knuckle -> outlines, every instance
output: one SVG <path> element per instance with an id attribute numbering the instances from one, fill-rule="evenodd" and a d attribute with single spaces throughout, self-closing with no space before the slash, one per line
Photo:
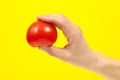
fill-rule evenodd
<path id="1" fill-rule="evenodd" d="M 54 14 L 51 16 L 55 17 L 60 18 L 66 18 L 65 15 L 61 14 Z"/>
<path id="2" fill-rule="evenodd" d="M 82 32 L 77 26 L 74 30 L 74 35 L 81 35 L 82 33 Z"/>
<path id="3" fill-rule="evenodd" d="M 66 18 L 66 16 L 62 14 L 60 14 L 59 17 L 64 18 Z"/>
<path id="4" fill-rule="evenodd" d="M 67 18 L 63 15 L 59 15 L 58 18 L 56 18 L 59 23 L 66 23 L 67 22 Z"/>
<path id="5" fill-rule="evenodd" d="M 74 31 L 74 36 L 75 34 L 74 39 L 76 40 L 80 40 L 83 36 L 81 32 L 80 31 L 76 31 L 75 33 Z"/>
<path id="6" fill-rule="evenodd" d="M 62 14 L 58 15 L 59 18 L 65 20 L 67 18 Z"/>
<path id="7" fill-rule="evenodd" d="M 59 19 L 56 19 L 57 22 L 61 24 L 64 24 L 65 22 L 65 20 L 63 19 L 57 18 Z"/>
<path id="8" fill-rule="evenodd" d="M 77 26 L 75 27 L 76 29 L 76 34 L 82 34 L 82 30 Z"/>

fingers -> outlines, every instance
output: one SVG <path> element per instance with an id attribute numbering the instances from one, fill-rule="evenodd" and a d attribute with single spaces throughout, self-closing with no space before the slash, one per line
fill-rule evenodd
<path id="1" fill-rule="evenodd" d="M 64 34 L 67 38 L 69 41 L 73 38 L 76 34 L 77 33 L 80 31 L 77 27 L 76 29 L 76 26 L 69 21 L 65 16 L 61 15 L 46 15 L 44 16 L 39 16 L 38 19 L 39 20 L 45 21 L 56 25 L 58 28 L 62 30 Z"/>
<path id="2" fill-rule="evenodd" d="M 44 16 L 40 16 L 39 15 L 38 20 L 42 20 L 48 22 L 49 22 L 56 25 L 56 26 L 66 32 L 67 32 L 66 29 L 68 30 L 69 29 L 68 22 L 68 20 L 64 17 L 66 16 L 60 15 L 46 15 Z M 66 23 L 67 23 L 67 24 L 66 25 Z M 69 22 L 69 24 L 70 24 L 70 23 Z"/>
<path id="3" fill-rule="evenodd" d="M 53 56 L 61 59 L 65 61 L 68 61 L 70 57 L 70 55 L 66 50 L 58 48 L 52 46 L 50 47 L 40 47 L 40 49 L 45 51 L 49 53 L 49 54 Z"/>

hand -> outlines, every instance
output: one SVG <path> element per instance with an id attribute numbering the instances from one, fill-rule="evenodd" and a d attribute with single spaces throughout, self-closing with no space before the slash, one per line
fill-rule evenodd
<path id="1" fill-rule="evenodd" d="M 63 31 L 64 35 L 67 37 L 68 43 L 64 48 L 58 48 L 53 46 L 47 47 L 41 47 L 39 48 L 47 52 L 51 55 L 56 57 L 60 59 L 68 62 L 75 65 L 87 68 L 93 67 L 92 66 L 97 63 L 97 60 L 95 56 L 87 44 L 82 34 L 82 33 L 81 29 L 66 18 L 65 16 L 61 15 L 47 15 L 43 16 L 39 16 L 38 19 L 39 20 L 40 20 L 54 24 L 56 26 Z"/>
<path id="2" fill-rule="evenodd" d="M 91 50 L 87 44 L 82 34 L 82 31 L 74 24 L 68 20 L 65 16 L 61 15 L 44 15 L 46 16 L 42 16 L 38 17 L 38 20 L 41 20 L 52 23 L 53 24 L 63 31 L 64 35 L 66 36 L 68 40 L 68 44 L 63 48 L 58 48 L 53 46 L 47 47 L 43 47 L 39 48 L 41 49 L 49 53 L 49 54 L 58 58 L 65 61 L 78 66 L 83 67 L 90 70 L 94 71 L 102 75 L 108 79 L 111 80 L 120 80 L 120 61 L 114 60 L 112 59 L 101 55 L 97 52 Z"/>

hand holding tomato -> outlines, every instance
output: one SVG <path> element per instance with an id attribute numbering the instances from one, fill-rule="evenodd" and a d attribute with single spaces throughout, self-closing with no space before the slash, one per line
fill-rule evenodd
<path id="1" fill-rule="evenodd" d="M 96 63 L 96 61 L 98 57 L 95 56 L 97 55 L 94 55 L 92 50 L 89 47 L 84 38 L 82 34 L 82 32 L 79 27 L 74 24 L 64 16 L 62 15 L 44 15 L 46 16 L 42 16 L 38 17 L 38 20 L 43 20 L 41 21 L 49 22 L 53 24 L 61 30 L 62 30 L 64 34 L 68 40 L 68 44 L 63 48 L 59 48 L 54 46 L 44 47 L 40 47 L 40 49 L 45 51 L 49 53 L 51 55 L 63 60 L 75 65 L 84 67 L 88 69 L 89 67 L 89 69 L 95 67 L 92 65 L 96 64 L 95 65 L 99 63 Z"/>
<path id="2" fill-rule="evenodd" d="M 30 45 L 39 47 L 40 45 L 40 49 L 45 51 L 49 53 L 51 55 L 61 59 L 75 65 L 84 67 L 88 69 L 89 67 L 89 69 L 93 69 L 94 65 L 98 64 L 99 63 L 100 65 L 99 61 L 97 64 L 96 62 L 98 59 L 99 58 L 95 56 L 97 55 L 94 55 L 92 50 L 89 47 L 84 38 L 82 34 L 82 31 L 74 24 L 64 16 L 60 15 L 44 15 L 46 16 L 42 16 L 38 17 L 38 22 L 33 23 L 28 30 L 27 35 L 27 39 Z M 54 24 L 56 26 L 61 30 L 62 30 L 68 41 L 68 43 L 64 48 L 60 48 L 53 46 L 52 47 L 53 42 L 55 42 L 57 36 L 56 32 L 57 34 L 55 27 L 49 24 L 47 24 L 47 25 L 40 21 L 43 21 Z M 49 26 L 50 28 L 50 32 L 49 29 L 47 29 L 45 28 Z"/>
<path id="3" fill-rule="evenodd" d="M 37 47 L 50 46 L 56 41 L 57 37 L 57 32 L 55 26 L 49 23 L 41 21 L 42 20 L 39 20 L 37 21 L 32 24 L 31 25 L 28 30 L 27 32 L 27 36 L 26 37 L 29 44 L 34 47 Z"/>

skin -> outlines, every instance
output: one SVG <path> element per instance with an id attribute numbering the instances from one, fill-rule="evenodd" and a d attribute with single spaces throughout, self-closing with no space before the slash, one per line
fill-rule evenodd
<path id="1" fill-rule="evenodd" d="M 52 15 L 48 15 L 40 16 L 39 15 L 38 20 L 40 20 L 51 23 L 58 27 L 61 31 L 62 30 L 68 41 L 68 44 L 63 48 L 58 48 L 53 46 L 47 47 L 41 47 L 40 49 L 45 51 L 51 55 L 52 56 L 56 57 L 60 59 L 76 66 L 82 67 L 89 70 L 96 72 L 101 75 L 105 77 L 110 80 L 120 80 L 120 61 L 118 61 L 114 59 L 109 58 L 102 55 L 98 52 L 90 49 L 90 48 L 86 42 L 82 33 L 81 29 L 74 24 L 63 15 L 59 15 L 53 14 Z"/>

